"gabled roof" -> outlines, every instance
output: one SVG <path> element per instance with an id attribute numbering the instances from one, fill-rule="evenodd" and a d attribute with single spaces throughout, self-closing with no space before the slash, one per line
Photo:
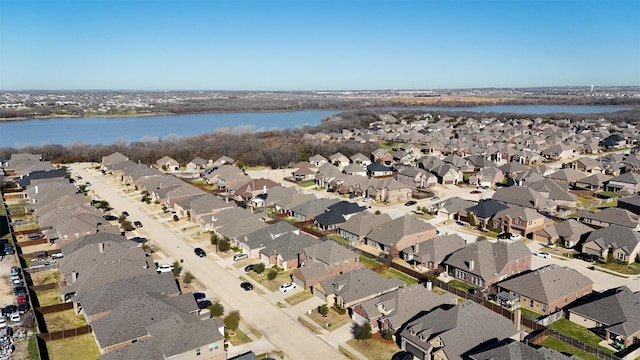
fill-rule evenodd
<path id="1" fill-rule="evenodd" d="M 588 175 L 584 173 L 570 168 L 564 168 L 557 171 L 549 175 L 549 178 L 563 181 L 572 182 L 579 181 Z"/>
<path id="2" fill-rule="evenodd" d="M 559 223 L 554 226 L 557 235 L 564 239 L 571 239 L 580 240 L 582 235 L 593 231 L 593 228 L 583 224 L 573 219 L 569 219 Z"/>
<path id="3" fill-rule="evenodd" d="M 573 194 L 568 192 L 568 187 L 559 184 L 551 179 L 545 179 L 540 181 L 532 182 L 526 182 L 524 185 L 540 193 L 544 193 L 548 194 L 549 199 L 556 201 L 566 201 L 573 202 L 577 201 L 577 196 Z"/>
<path id="4" fill-rule="evenodd" d="M 380 294 L 391 291 L 398 288 L 405 283 L 397 278 L 386 278 L 367 268 L 359 268 L 322 281 L 321 285 L 327 295 L 332 294 L 343 297 L 344 303 L 350 303 L 376 294 Z"/>
<path id="5" fill-rule="evenodd" d="M 376 225 L 390 221 L 391 217 L 385 213 L 376 215 L 370 212 L 361 212 L 356 214 L 350 218 L 344 223 L 339 225 L 338 228 L 346 231 L 350 233 L 362 236 L 368 234 L 372 229 Z"/>
<path id="6" fill-rule="evenodd" d="M 510 278 L 497 284 L 498 286 L 523 296 L 540 302 L 546 304 L 550 304 L 587 287 L 593 285 L 593 281 L 589 278 L 573 269 L 566 267 L 561 267 L 555 264 L 543 267 L 531 272 Z M 587 294 L 582 293 L 578 293 L 578 298 Z"/>
<path id="7" fill-rule="evenodd" d="M 302 214 L 306 216 L 315 216 L 324 212 L 329 206 L 335 204 L 341 200 L 330 198 L 321 198 L 308 201 L 304 203 L 291 208 L 289 209 L 293 212 Z"/>
<path id="8" fill-rule="evenodd" d="M 612 182 L 616 182 L 629 184 L 636 185 L 640 184 L 640 174 L 638 174 L 633 172 L 629 172 L 613 178 L 608 181 Z"/>
<path id="9" fill-rule="evenodd" d="M 600 173 L 595 173 L 585 178 L 581 179 L 577 182 L 581 184 L 587 184 L 595 186 L 601 186 L 606 182 L 613 178 L 612 177 L 612 176 Z"/>
<path id="10" fill-rule="evenodd" d="M 595 220 L 601 222 L 618 225 L 634 229 L 640 225 L 640 217 L 637 215 L 627 210 L 620 208 L 614 208 L 610 207 L 596 212 L 582 211 L 578 212 L 580 217 L 586 219 Z"/>
<path id="11" fill-rule="evenodd" d="M 291 232 L 299 232 L 298 228 L 292 224 L 286 221 L 280 221 L 276 223 L 268 225 L 248 234 L 239 237 L 238 240 L 247 246 L 252 249 L 261 249 L 274 241 L 278 237 Z"/>
<path id="12" fill-rule="evenodd" d="M 574 355 L 565 355 L 552 349 L 541 346 L 542 347 L 533 347 L 522 342 L 507 339 L 502 341 L 489 349 L 469 356 L 470 360 L 580 360 L 580 358 Z"/>
<path id="13" fill-rule="evenodd" d="M 423 263 L 432 262 L 435 264 L 439 264 L 449 255 L 465 246 L 466 242 L 459 234 L 444 234 L 420 243 L 418 250 L 414 255 L 414 259 L 415 259 Z M 403 251 L 406 253 L 410 253 L 410 248 Z"/>
<path id="14" fill-rule="evenodd" d="M 316 260 L 329 265 L 346 260 L 350 260 L 358 257 L 358 255 L 352 251 L 332 241 L 327 240 L 317 244 L 304 248 L 304 252 L 306 255 L 316 259 Z"/>
<path id="15" fill-rule="evenodd" d="M 466 209 L 467 213 L 473 213 L 476 217 L 486 219 L 490 218 L 500 211 L 508 208 L 508 206 L 496 200 L 492 199 L 483 199 L 477 204 Z"/>
<path id="16" fill-rule="evenodd" d="M 499 169 L 508 174 L 514 174 L 528 170 L 526 169 L 528 168 L 518 162 L 510 162 L 506 164 L 499 167 Z"/>
<path id="17" fill-rule="evenodd" d="M 616 334 L 628 337 L 638 333 L 640 330 L 640 299 L 640 292 L 633 293 L 627 286 L 617 288 L 606 291 L 593 301 L 571 308 L 569 311 L 604 324 L 606 329 Z"/>
<path id="18" fill-rule="evenodd" d="M 616 225 L 609 225 L 609 226 L 593 231 L 585 240 L 585 244 L 593 242 L 603 249 L 610 247 L 623 250 L 626 254 L 631 254 L 636 247 L 640 244 L 640 233 L 629 228 Z"/>
<path id="19" fill-rule="evenodd" d="M 297 231 L 295 232 L 288 232 L 275 238 L 260 251 L 263 254 L 269 256 L 279 255 L 285 262 L 297 258 L 301 250 L 302 249 L 320 243 L 320 240 L 304 232 Z"/>
<path id="20" fill-rule="evenodd" d="M 501 188 L 497 189 L 492 198 L 503 203 L 517 205 L 530 208 L 543 209 L 555 209 L 555 203 L 548 199 L 538 192 L 528 187 L 512 186 L 511 187 Z"/>
<path id="21" fill-rule="evenodd" d="M 463 210 L 476 205 L 476 203 L 472 201 L 461 198 L 457 196 L 455 197 L 449 198 L 440 203 L 440 207 L 446 209 L 450 213 L 456 213 Z"/>
<path id="22" fill-rule="evenodd" d="M 414 216 L 406 215 L 376 226 L 367 234 L 366 238 L 376 242 L 390 247 L 395 245 L 406 236 L 410 235 L 419 234 L 435 229 L 436 228 L 432 225 Z M 423 240 L 427 240 L 426 236 Z"/>
<path id="23" fill-rule="evenodd" d="M 433 346 L 428 342 L 438 336 L 443 344 L 442 348 L 447 359 L 461 359 L 480 344 L 488 346 L 492 343 L 515 335 L 517 331 L 512 322 L 506 318 L 468 299 L 461 304 L 448 308 L 437 308 L 413 321 L 409 322 L 399 335 L 426 350 Z"/>
<path id="24" fill-rule="evenodd" d="M 391 172 L 392 170 L 391 168 L 384 165 L 380 163 L 374 162 L 370 164 L 366 166 L 366 168 L 368 172 Z"/>
<path id="25" fill-rule="evenodd" d="M 443 261 L 443 263 L 466 271 L 480 276 L 484 281 L 496 278 L 501 274 L 509 263 L 532 256 L 531 252 L 525 244 L 521 241 L 505 242 L 500 241 L 496 242 L 484 241 L 480 241 L 468 245 L 461 249 L 453 253 Z"/>
<path id="26" fill-rule="evenodd" d="M 359 212 L 365 211 L 367 208 L 363 206 L 360 206 L 356 203 L 350 202 L 344 200 L 329 206 L 325 212 L 315 217 L 315 221 L 319 224 L 326 225 L 334 225 L 346 222 L 349 217 Z"/>

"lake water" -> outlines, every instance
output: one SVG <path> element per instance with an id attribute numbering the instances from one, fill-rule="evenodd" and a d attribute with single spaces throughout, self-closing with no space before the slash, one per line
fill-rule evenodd
<path id="1" fill-rule="evenodd" d="M 0 121 L 0 148 L 9 146 L 20 148 L 30 145 L 39 146 L 49 144 L 58 144 L 65 145 L 74 143 L 97 144 L 109 144 L 119 141 L 130 142 L 148 139 L 167 139 L 192 136 L 204 133 L 212 133 L 217 131 L 238 132 L 248 132 L 301 127 L 305 125 L 317 126 L 323 118 L 342 111 L 322 111 L 310 110 L 312 111 L 192 114 L 139 117 L 102 117 L 38 119 L 21 121 Z M 589 113 L 605 113 L 631 109 L 631 107 L 527 105 L 502 105 L 500 106 L 483 106 L 464 108 L 418 108 L 422 110 L 438 111 L 505 112 L 527 114 L 570 113 L 582 114 Z"/>

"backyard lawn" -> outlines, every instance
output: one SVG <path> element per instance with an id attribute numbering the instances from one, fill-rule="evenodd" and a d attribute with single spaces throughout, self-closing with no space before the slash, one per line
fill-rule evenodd
<path id="1" fill-rule="evenodd" d="M 52 290 L 37 291 L 36 296 L 40 307 L 48 306 L 52 305 L 61 304 L 59 289 L 50 289 Z"/>
<path id="2" fill-rule="evenodd" d="M 582 342 L 598 348 L 606 352 L 611 353 L 612 351 L 598 345 L 603 339 L 599 336 L 586 328 L 576 324 L 566 319 L 562 318 L 550 325 L 549 327 L 559 333 L 566 335 Z"/>
<path id="3" fill-rule="evenodd" d="M 452 280 L 447 283 L 447 284 L 451 286 L 461 290 L 466 291 L 470 289 L 476 289 L 474 288 L 476 287 L 458 280 Z"/>
<path id="4" fill-rule="evenodd" d="M 382 276 L 386 278 L 397 278 L 401 280 L 407 284 L 408 286 L 416 284 L 420 281 L 413 277 L 403 273 L 395 269 L 390 268 L 378 273 Z"/>
<path id="5" fill-rule="evenodd" d="M 39 285 L 60 282 L 60 274 L 58 270 L 50 270 L 48 271 L 39 272 L 30 274 L 32 281 L 34 285 Z"/>
<path id="6" fill-rule="evenodd" d="M 48 332 L 61 331 L 59 330 L 71 329 L 87 325 L 86 321 L 82 315 L 76 315 L 73 309 L 66 310 L 52 313 L 43 314 Z"/>
<path id="7" fill-rule="evenodd" d="M 47 351 L 50 360 L 88 359 L 98 359 L 100 356 L 100 351 L 92 334 L 87 334 L 79 336 L 46 342 Z"/>
<path id="8" fill-rule="evenodd" d="M 551 337 L 548 337 L 540 344 L 546 347 L 553 349 L 561 353 L 573 354 L 584 360 L 599 360 L 599 358 L 593 355 L 587 353 L 581 350 L 571 346 L 561 341 Z"/>

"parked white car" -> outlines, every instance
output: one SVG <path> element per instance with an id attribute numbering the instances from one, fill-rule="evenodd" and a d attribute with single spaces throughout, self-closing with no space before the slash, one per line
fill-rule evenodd
<path id="1" fill-rule="evenodd" d="M 537 251 L 533 253 L 533 255 L 544 258 L 551 258 L 551 255 L 549 253 L 540 251 Z"/>
<path id="2" fill-rule="evenodd" d="M 523 236 L 520 234 L 513 234 L 510 236 L 510 240 L 516 241 L 522 239 Z"/>
<path id="3" fill-rule="evenodd" d="M 279 287 L 279 292 L 283 293 L 288 291 L 289 290 L 294 289 L 298 286 L 294 283 L 292 282 L 288 282 L 283 284 Z"/>
<path id="4" fill-rule="evenodd" d="M 373 199 L 369 197 L 366 198 L 365 199 L 364 197 L 363 202 L 367 203 L 373 201 Z"/>
<path id="5" fill-rule="evenodd" d="M 15 322 L 19 322 L 21 321 L 21 317 L 19 313 L 17 312 L 15 312 L 9 315 L 11 316 L 9 317 L 10 321 Z"/>
<path id="6" fill-rule="evenodd" d="M 161 264 L 163 265 L 159 265 L 156 269 L 158 273 L 171 273 L 173 270 L 173 266 L 168 264 Z"/>

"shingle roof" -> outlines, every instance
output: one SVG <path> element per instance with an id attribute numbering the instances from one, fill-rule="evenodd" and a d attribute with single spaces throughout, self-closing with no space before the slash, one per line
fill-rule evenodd
<path id="1" fill-rule="evenodd" d="M 594 213 L 587 211 L 580 211 L 578 215 L 582 218 L 618 225 L 634 229 L 640 225 L 640 217 L 637 215 L 625 209 L 619 208 L 606 208 Z"/>
<path id="2" fill-rule="evenodd" d="M 448 309 L 438 308 L 415 320 L 408 323 L 405 329 L 401 331 L 401 336 L 426 350 L 432 346 L 428 341 L 439 336 L 443 344 L 443 350 L 448 359 L 461 359 L 480 344 L 487 345 L 512 336 L 518 332 L 512 322 L 498 314 L 468 299 L 468 301 Z"/>
<path id="3" fill-rule="evenodd" d="M 359 268 L 328 279 L 321 282 L 321 287 L 325 290 L 327 294 L 334 294 L 343 298 L 345 305 L 355 301 L 372 295 L 384 293 L 398 288 L 405 283 L 396 278 L 385 278 L 373 271 L 367 268 Z"/>
<path id="4" fill-rule="evenodd" d="M 609 225 L 609 226 L 593 231 L 585 240 L 585 244 L 593 242 L 603 249 L 610 246 L 616 249 L 621 249 L 629 255 L 640 243 L 640 233 L 629 228 L 616 225 Z"/>
<path id="5" fill-rule="evenodd" d="M 574 355 L 568 356 L 546 347 L 533 347 L 522 342 L 507 339 L 486 350 L 469 356 L 471 360 L 580 360 L 580 358 Z"/>
<path id="6" fill-rule="evenodd" d="M 640 298 L 640 292 L 633 293 L 629 288 L 624 286 L 610 290 L 602 294 L 602 296 L 595 300 L 568 310 L 570 311 L 606 325 L 608 329 L 616 334 L 628 337 L 640 331 Z"/>
<path id="7" fill-rule="evenodd" d="M 531 256 L 531 252 L 522 241 L 502 242 L 479 241 L 468 245 L 450 255 L 443 263 L 469 272 L 478 275 L 485 280 L 493 279 L 503 272 L 506 265 L 511 262 Z"/>
<path id="8" fill-rule="evenodd" d="M 545 304 L 550 304 L 584 288 L 590 285 L 593 285 L 593 281 L 586 276 L 572 269 L 555 265 L 549 265 L 539 269 L 511 278 L 499 283 L 498 286 L 531 299 L 533 299 Z M 578 296 L 583 296 L 587 294 L 578 294 Z"/>
<path id="9" fill-rule="evenodd" d="M 403 238 L 408 235 L 423 233 L 436 228 L 433 225 L 413 216 L 406 215 L 373 227 L 372 230 L 367 234 L 366 238 L 372 240 L 377 243 L 386 245 L 391 247 L 399 242 Z"/>
<path id="10" fill-rule="evenodd" d="M 344 223 L 339 225 L 338 228 L 357 235 L 362 236 L 368 234 L 374 226 L 379 225 L 377 224 L 385 223 L 391 220 L 391 217 L 385 213 L 376 215 L 370 212 L 362 212 L 357 214 L 356 214 Z"/>
<path id="11" fill-rule="evenodd" d="M 488 219 L 500 211 L 508 208 L 508 206 L 496 200 L 492 199 L 484 199 L 477 204 L 473 206 L 466 209 L 466 211 L 470 213 L 474 213 L 478 218 Z"/>

